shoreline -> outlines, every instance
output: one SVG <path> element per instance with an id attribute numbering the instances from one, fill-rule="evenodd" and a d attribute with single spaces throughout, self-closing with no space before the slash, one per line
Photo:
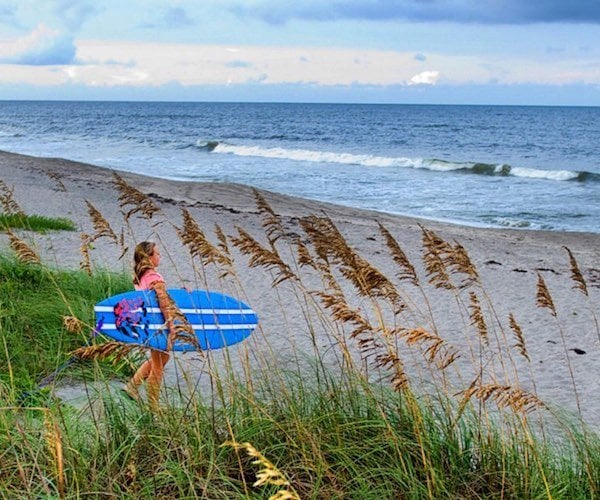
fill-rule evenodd
<path id="1" fill-rule="evenodd" d="M 448 242 L 456 241 L 465 247 L 478 270 L 487 293 L 499 302 L 494 312 L 503 323 L 512 312 L 524 329 L 531 361 L 516 360 L 517 368 L 533 371 L 532 380 L 524 372 L 519 384 L 531 389 L 533 379 L 541 398 L 572 413 L 581 405 L 584 421 L 600 429 L 600 379 L 599 338 L 588 311 L 600 311 L 600 234 L 466 226 L 335 205 L 260 190 L 289 233 L 302 236 L 300 217 L 326 214 L 339 228 L 354 249 L 391 279 L 398 271 L 388 253 L 377 225 L 382 223 L 397 239 L 411 262 L 422 272 L 422 226 L 434 231 Z M 71 218 L 80 231 L 39 234 L 19 233 L 35 246 L 47 264 L 59 267 L 79 268 L 81 233 L 93 234 L 94 229 L 87 212 L 86 200 L 93 204 L 113 227 L 119 228 L 130 249 L 136 241 L 155 238 L 167 249 L 161 271 L 171 287 L 187 286 L 200 287 L 197 267 L 178 238 L 176 228 L 181 227 L 181 210 L 185 207 L 212 239 L 212 230 L 217 223 L 227 236 L 235 236 L 239 226 L 264 243 L 264 231 L 252 187 L 237 184 L 173 181 L 122 172 L 117 174 L 152 199 L 163 210 L 155 223 L 132 216 L 125 225 L 111 169 L 60 159 L 35 157 L 0 151 L 0 178 L 14 193 L 14 197 L 26 213 Z M 311 353 L 313 349 L 302 312 L 293 310 L 298 300 L 285 285 L 274 295 L 271 273 L 247 267 L 248 257 L 235 255 L 241 265 L 247 265 L 239 277 L 244 293 L 261 318 L 262 332 L 269 337 L 269 348 L 283 359 L 302 353 Z M 460 321 L 450 316 L 454 301 L 429 285 L 425 285 L 444 337 L 467 352 L 470 347 L 461 330 Z M 99 239 L 92 252 L 94 266 L 129 272 L 131 249 L 121 261 L 114 245 Z M 567 349 L 563 350 L 556 320 L 546 311 L 536 307 L 536 281 L 539 274 L 545 279 L 557 305 Z M 566 245 L 573 252 L 588 285 L 589 299 L 583 301 L 572 288 Z M 247 348 L 258 365 L 266 357 L 265 340 L 254 334 L 251 341 L 228 351 L 237 355 Z M 207 268 L 206 285 L 233 294 L 241 293 L 230 283 L 224 283 Z M 191 374 L 202 373 L 196 361 L 185 358 L 183 362 Z M 331 340 L 324 333 L 316 338 L 320 350 L 331 346 Z M 0 250 L 9 252 L 6 234 L 0 234 Z M 167 385 L 176 383 L 176 369 L 167 373 Z M 568 366 L 573 372 L 574 382 L 568 375 Z M 423 368 L 414 361 L 415 370 Z"/>
<path id="2" fill-rule="evenodd" d="M 406 213 L 380 210 L 376 208 L 367 208 L 356 206 L 338 204 L 334 201 L 321 200 L 316 198 L 305 198 L 301 195 L 297 195 L 261 188 L 256 188 L 262 191 L 283 196 L 292 199 L 303 200 L 319 205 L 334 206 L 354 211 L 373 213 L 412 220 L 418 220 L 428 224 L 437 224 L 455 226 L 461 226 L 476 229 L 510 230 L 549 233 L 600 234 L 600 230 L 596 231 L 584 231 L 569 229 L 552 230 L 548 229 L 536 229 L 528 224 L 523 226 L 516 225 L 488 224 L 483 222 L 431 217 Z M 89 163 L 58 157 L 34 156 L 10 151 L 0 150 L 1 155 L 11 155 L 54 162 L 58 169 L 62 171 L 64 167 L 70 164 L 75 165 L 79 168 L 91 168 L 109 173 L 114 171 L 133 178 L 142 179 L 148 179 L 152 183 L 159 184 L 163 181 L 180 185 L 198 185 L 249 186 L 247 184 L 216 181 L 216 182 L 153 176 L 132 171 Z"/>

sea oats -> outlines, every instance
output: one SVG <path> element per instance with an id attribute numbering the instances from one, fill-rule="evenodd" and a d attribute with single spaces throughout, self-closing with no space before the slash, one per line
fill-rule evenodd
<path id="1" fill-rule="evenodd" d="M 463 288 L 469 286 L 474 283 L 479 283 L 479 274 L 466 249 L 459 243 L 455 241 L 450 257 L 451 266 L 455 272 L 464 275 L 460 288 Z"/>
<path id="2" fill-rule="evenodd" d="M 124 179 L 115 172 L 113 172 L 114 183 L 120 193 L 119 199 L 121 209 L 131 205 L 131 207 L 125 214 L 125 219 L 128 220 L 133 214 L 141 213 L 145 218 L 150 219 L 157 213 L 160 212 L 160 208 L 145 194 L 127 183 Z"/>
<path id="3" fill-rule="evenodd" d="M 349 337 L 353 338 L 362 333 L 373 330 L 371 324 L 361 315 L 359 310 L 352 308 L 347 302 L 341 293 L 314 292 L 321 300 L 325 308 L 330 311 L 333 319 L 342 323 L 348 323 L 355 326 Z"/>
<path id="4" fill-rule="evenodd" d="M 294 242 L 295 247 L 296 246 L 298 258 L 298 263 L 300 267 L 308 266 L 314 268 L 312 269 L 317 269 L 317 265 L 314 260 L 309 250 L 299 238 Z"/>
<path id="5" fill-rule="evenodd" d="M 187 246 L 191 256 L 199 258 L 203 264 L 209 264 L 218 262 L 220 252 L 206 237 L 199 225 L 186 208 L 182 209 L 183 225 L 177 232 L 183 244 Z"/>
<path id="6" fill-rule="evenodd" d="M 218 241 L 219 241 L 218 246 L 223 254 L 226 255 L 229 260 L 230 264 L 232 263 L 231 257 L 231 253 L 228 244 L 227 237 L 222 229 L 219 224 L 215 224 L 214 232 L 217 237 Z"/>
<path id="7" fill-rule="evenodd" d="M 83 258 L 80 264 L 80 269 L 84 271 L 89 275 L 92 276 L 92 269 L 90 251 L 90 246 L 92 241 L 92 237 L 86 233 L 82 233 L 80 236 L 81 241 L 80 248 L 80 252 Z"/>
<path id="8" fill-rule="evenodd" d="M 269 485 L 284 487 L 284 489 L 279 491 L 268 499 L 271 500 L 281 500 L 285 499 L 300 500 L 299 496 L 283 473 L 259 451 L 248 442 L 240 443 L 233 441 L 227 441 L 221 446 L 228 446 L 238 450 L 243 449 L 250 457 L 254 459 L 252 463 L 261 467 L 259 471 L 256 475 L 256 480 L 253 484 L 254 487 Z"/>
<path id="9" fill-rule="evenodd" d="M 399 392 L 409 388 L 409 380 L 404 368 L 404 365 L 400 358 L 394 353 L 389 352 L 385 354 L 380 354 L 375 357 L 375 363 L 377 367 L 391 369 L 392 371 L 392 376 L 390 382 L 394 391 Z"/>
<path id="10" fill-rule="evenodd" d="M 41 264 L 41 260 L 37 253 L 15 234 L 9 230 L 7 232 L 9 239 L 11 249 L 15 252 L 17 259 L 21 262 L 26 263 L 37 264 Z"/>
<path id="11" fill-rule="evenodd" d="M 76 357 L 83 360 L 103 360 L 114 356 L 114 362 L 116 362 L 134 351 L 144 349 L 144 346 L 131 343 L 125 343 L 114 341 L 110 341 L 104 343 L 88 346 L 81 347 L 72 352 L 71 354 Z"/>
<path id="12" fill-rule="evenodd" d="M 549 290 L 542 276 L 538 272 L 537 277 L 537 292 L 536 296 L 537 302 L 537 306 L 541 308 L 548 308 L 553 316 L 557 317 L 557 312 L 552 298 L 550 294 Z"/>
<path id="13" fill-rule="evenodd" d="M 237 227 L 239 238 L 232 237 L 231 239 L 234 245 L 239 249 L 241 253 L 250 257 L 249 262 L 249 267 L 262 267 L 276 271 L 276 276 L 273 282 L 274 286 L 290 279 L 298 280 L 298 278 L 289 266 L 283 260 L 275 248 L 269 249 L 264 247 L 242 228 Z"/>
<path id="14" fill-rule="evenodd" d="M 434 232 L 420 225 L 423 235 L 422 239 L 423 249 L 423 258 L 430 281 L 436 288 L 454 289 L 458 287 L 451 281 L 451 276 L 455 276 L 460 281 L 458 288 L 462 289 L 479 282 L 479 275 L 476 268 L 466 250 L 460 243 L 456 242 L 453 245 L 445 241 Z"/>
<path id="15" fill-rule="evenodd" d="M 182 342 L 193 346 L 198 353 L 203 354 L 192 326 L 169 294 L 163 282 L 155 282 L 151 289 L 155 291 L 160 308 L 166 321 L 165 330 L 167 329 L 167 323 L 171 324 L 169 331 L 169 344 L 176 342 Z"/>
<path id="16" fill-rule="evenodd" d="M 377 355 L 377 353 L 385 349 L 385 344 L 380 340 L 371 334 L 356 338 L 358 347 L 363 355 L 363 359 L 367 359 L 373 356 Z"/>
<path id="17" fill-rule="evenodd" d="M 343 276 L 351 282 L 361 296 L 384 298 L 394 305 L 396 312 L 403 310 L 406 306 L 401 299 L 396 288 L 390 280 L 366 260 L 359 255 L 348 243 L 331 219 L 327 218 L 308 217 L 302 220 L 301 224 L 319 257 L 326 262 L 332 262 L 339 265 L 339 269 Z"/>
<path id="18" fill-rule="evenodd" d="M 191 256 L 199 258 L 203 265 L 212 264 L 223 269 L 221 269 L 220 277 L 224 277 L 233 273 L 232 261 L 227 244 L 226 238 L 219 226 L 216 226 L 216 232 L 219 243 L 217 247 L 211 243 L 197 222 L 191 215 L 186 208 L 182 209 L 183 225 L 177 232 L 182 242 L 187 246 Z"/>
<path id="19" fill-rule="evenodd" d="M 396 289 L 386 276 L 364 259 L 357 255 L 352 261 L 342 266 L 340 271 L 347 279 L 353 283 L 360 295 L 386 298 L 391 302 L 400 306 L 399 309 L 403 309 L 406 307 L 401 301 Z"/>
<path id="20" fill-rule="evenodd" d="M 64 459 L 62 439 L 62 433 L 58 424 L 48 410 L 44 415 L 45 439 L 50 458 L 54 469 L 54 473 L 56 480 L 56 484 L 60 498 L 65 498 L 65 474 Z"/>
<path id="21" fill-rule="evenodd" d="M 424 353 L 425 357 L 431 362 L 436 362 L 441 369 L 444 369 L 454 362 L 459 356 L 458 352 L 453 348 L 447 344 L 447 342 L 438 335 L 419 327 L 420 328 L 401 328 L 394 331 L 405 340 L 408 345 L 421 345 L 425 348 Z"/>
<path id="22" fill-rule="evenodd" d="M 539 408 L 545 408 L 545 404 L 536 396 L 524 390 L 507 385 L 491 384 L 485 385 L 473 386 L 462 393 L 467 401 L 473 397 L 484 402 L 491 399 L 496 403 L 499 408 L 504 408 L 509 407 L 514 411 L 520 413 L 528 413 Z"/>
<path id="23" fill-rule="evenodd" d="M 17 202 L 14 198 L 14 186 L 11 190 L 2 180 L 0 180 L 0 205 L 2 205 L 4 212 L 10 215 L 16 215 L 25 216 L 25 213 Z"/>
<path id="24" fill-rule="evenodd" d="M 408 379 L 404 370 L 404 366 L 398 355 L 390 350 L 390 346 L 385 343 L 381 337 L 382 331 L 374 328 L 358 309 L 353 308 L 349 305 L 340 289 L 336 286 L 331 293 L 316 291 L 312 293 L 320 298 L 325 308 L 329 310 L 334 320 L 341 323 L 350 325 L 352 329 L 348 337 L 356 341 L 364 360 L 371 358 L 373 363 L 376 367 L 388 369 L 392 371 L 390 382 L 395 391 L 405 390 L 408 386 Z"/>
<path id="25" fill-rule="evenodd" d="M 285 237 L 285 232 L 280 218 L 257 189 L 252 189 L 256 200 L 259 213 L 263 217 L 262 225 L 272 247 L 278 239 Z"/>
<path id="26" fill-rule="evenodd" d="M 74 316 L 63 316 L 63 324 L 68 332 L 73 333 L 81 333 L 85 327 L 85 324 L 81 320 Z"/>
<path id="27" fill-rule="evenodd" d="M 515 319 L 513 314 L 511 312 L 509 315 L 509 325 L 515 336 L 517 342 L 513 347 L 517 348 L 521 355 L 530 361 L 530 357 L 526 348 L 524 336 L 521 328 Z"/>
<path id="28" fill-rule="evenodd" d="M 469 313 L 471 321 L 471 325 L 476 327 L 479 334 L 485 345 L 489 346 L 488 328 L 486 324 L 484 315 L 481 308 L 479 300 L 476 294 L 472 290 L 469 294 L 470 301 L 469 308 Z"/>
<path id="29" fill-rule="evenodd" d="M 228 275 L 229 274 L 233 275 L 235 274 L 233 257 L 230 250 L 227 238 L 223 230 L 219 225 L 220 224 L 215 224 L 214 231 L 218 242 L 217 247 L 220 251 L 218 259 L 218 262 L 224 269 L 222 276 Z"/>
<path id="30" fill-rule="evenodd" d="M 125 232 L 124 228 L 121 228 L 121 232 L 119 238 L 119 245 L 121 249 L 121 253 L 118 259 L 119 260 L 120 260 L 124 257 L 128 250 L 128 248 L 125 243 Z"/>
<path id="31" fill-rule="evenodd" d="M 108 222 L 101 213 L 92 203 L 87 200 L 85 200 L 88 209 L 88 213 L 92 221 L 95 232 L 91 239 L 94 240 L 102 237 L 106 237 L 112 240 L 116 244 L 118 244 L 118 239 L 115 233 Z"/>
<path id="32" fill-rule="evenodd" d="M 455 288 L 452 282 L 444 259 L 444 255 L 452 251 L 452 247 L 439 237 L 432 231 L 420 225 L 422 232 L 423 260 L 425 264 L 426 272 L 429 278 L 429 282 L 437 288 L 447 289 L 450 290 Z"/>
<path id="33" fill-rule="evenodd" d="M 398 243 L 391 234 L 381 223 L 378 223 L 380 231 L 384 237 L 393 259 L 400 268 L 400 272 L 398 276 L 399 281 L 406 280 L 417 286 L 420 284 L 414 267 L 405 254 Z"/>
<path id="34" fill-rule="evenodd" d="M 58 189 L 63 192 L 67 192 L 67 188 L 66 187 L 62 181 L 62 177 L 58 174 L 56 172 L 50 171 L 46 173 L 48 174 L 47 175 L 50 179 L 54 181 Z"/>
<path id="35" fill-rule="evenodd" d="M 331 241 L 328 234 L 328 226 L 325 220 L 313 215 L 300 219 L 300 225 L 306 234 L 316 253 L 318 258 L 325 262 L 329 262 L 333 254 L 331 247 Z"/>
<path id="36" fill-rule="evenodd" d="M 588 296 L 587 284 L 580 270 L 576 260 L 572 252 L 567 246 L 562 247 L 567 251 L 569 258 L 570 263 L 571 279 L 573 280 L 574 284 L 573 288 L 579 290 L 586 296 Z"/>

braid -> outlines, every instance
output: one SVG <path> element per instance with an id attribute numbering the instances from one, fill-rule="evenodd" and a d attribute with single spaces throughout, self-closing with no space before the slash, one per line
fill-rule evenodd
<path id="1" fill-rule="evenodd" d="M 139 284 L 142 277 L 148 270 L 154 269 L 154 266 L 149 258 L 153 255 L 156 244 L 153 242 L 145 241 L 137 244 L 134 253 L 134 278 L 133 280 L 134 284 Z"/>

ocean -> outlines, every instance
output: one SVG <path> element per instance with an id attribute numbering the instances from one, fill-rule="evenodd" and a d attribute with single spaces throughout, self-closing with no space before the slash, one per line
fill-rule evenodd
<path id="1" fill-rule="evenodd" d="M 474 226 L 523 228 L 536 230 L 600 232 L 600 107 L 575 107 L 400 105 L 235 103 L 0 101 L 0 150 L 37 156 L 64 158 L 161 178 L 205 182 L 236 182 L 291 195 L 356 207 Z"/>

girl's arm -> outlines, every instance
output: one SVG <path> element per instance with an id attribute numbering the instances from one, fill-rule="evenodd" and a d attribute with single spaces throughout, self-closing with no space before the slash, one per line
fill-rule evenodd
<path id="1" fill-rule="evenodd" d="M 149 287 L 156 292 L 160 310 L 163 315 L 168 331 L 167 350 L 171 350 L 174 336 L 173 332 L 174 320 L 174 307 L 171 299 L 166 290 L 166 285 L 164 281 L 155 281 Z"/>

